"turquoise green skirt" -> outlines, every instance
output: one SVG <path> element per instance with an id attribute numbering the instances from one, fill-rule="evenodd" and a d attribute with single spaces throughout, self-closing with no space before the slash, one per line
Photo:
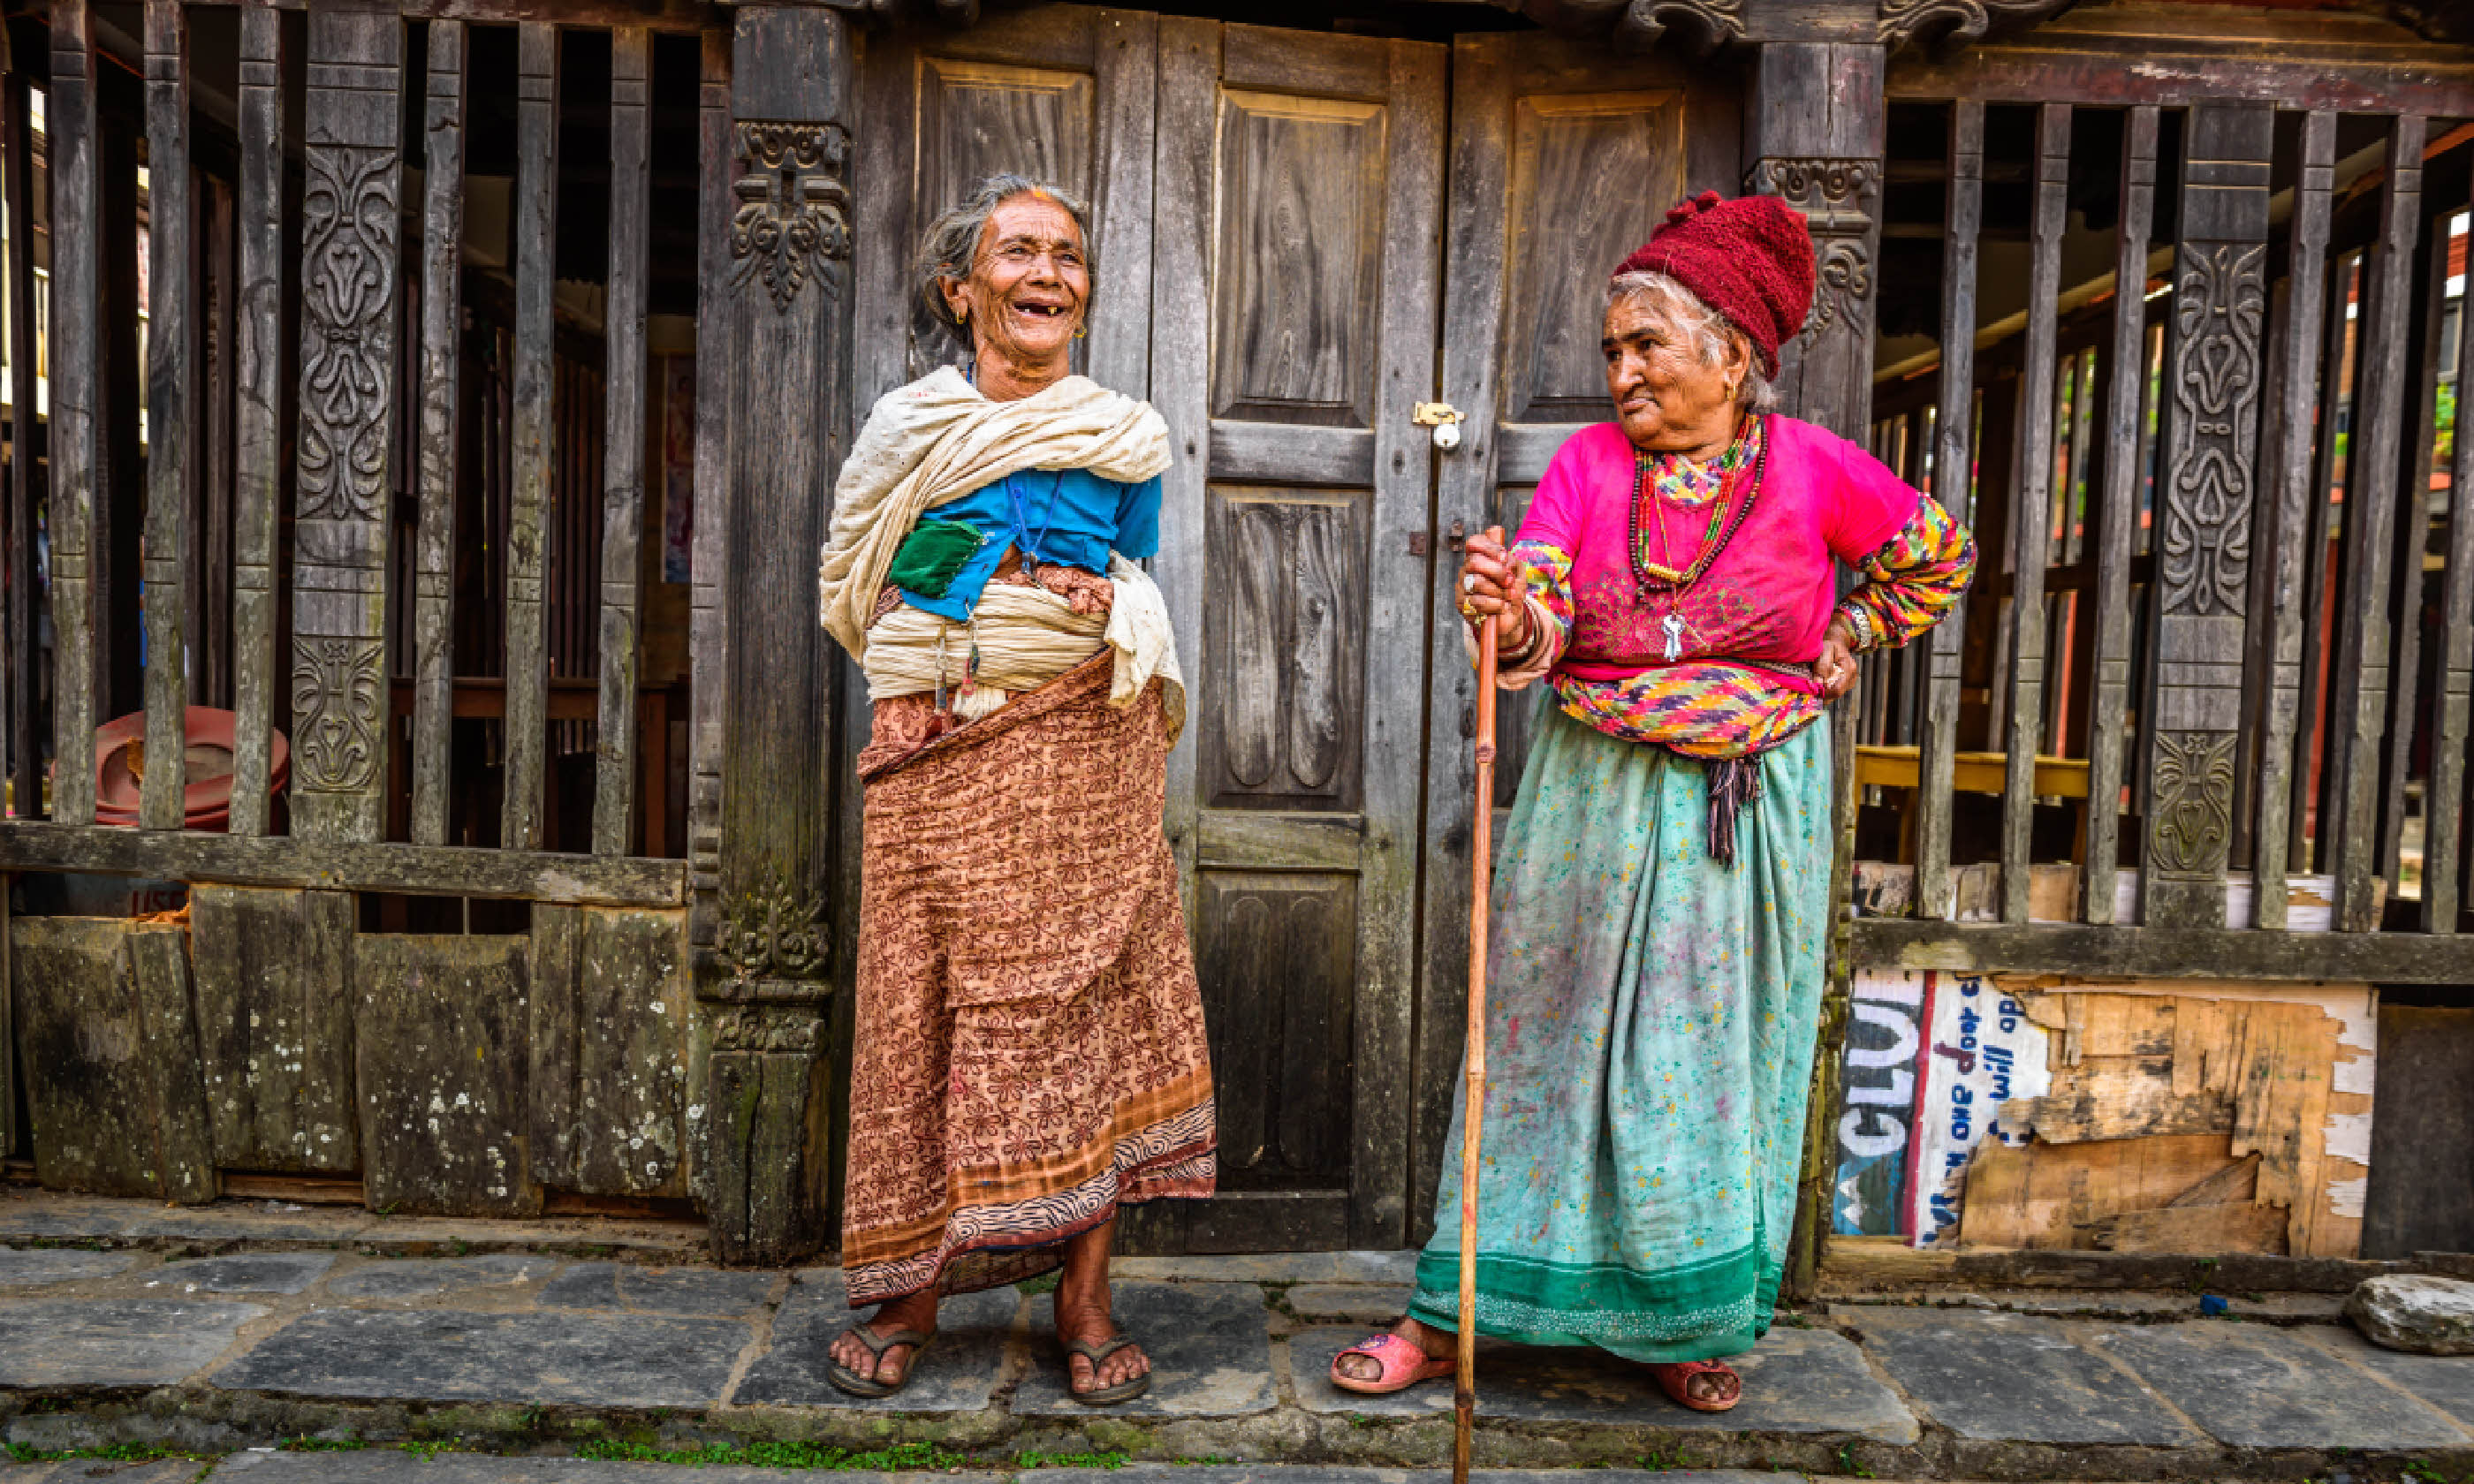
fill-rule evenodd
<path id="1" fill-rule="evenodd" d="M 1759 797 L 1738 815 L 1735 866 L 1724 869 L 1708 856 L 1704 768 L 1658 749 L 1613 739 L 1546 707 L 1498 857 L 1492 919 L 1487 1090 L 1479 1192 L 1476 1325 L 1480 1332 L 1532 1345 L 1593 1345 L 1637 1362 L 1667 1363 L 1740 1354 L 1768 1329 L 1792 1223 L 1825 961 L 1831 834 L 1830 740 L 1818 724 L 1762 757 Z M 1419 1257 L 1411 1314 L 1439 1328 L 1457 1324 L 1461 1128 L 1466 1110 L 1456 1102 L 1438 1197 L 1435 1234 Z"/>

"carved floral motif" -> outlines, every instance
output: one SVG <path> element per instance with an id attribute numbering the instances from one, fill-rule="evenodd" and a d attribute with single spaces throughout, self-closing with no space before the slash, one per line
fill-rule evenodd
<path id="1" fill-rule="evenodd" d="M 713 1020 L 713 1049 L 717 1052 L 767 1052 L 820 1053 L 825 1047 L 824 1019 L 813 1011 L 750 1006 L 737 1006 L 716 1012 Z"/>
<path id="2" fill-rule="evenodd" d="M 2244 610 L 2254 485 L 2255 404 L 2260 396 L 2265 245 L 2184 246 L 2175 294 L 2177 327 L 2175 411 L 2161 521 L 2161 602 L 2165 613 L 2240 614 Z"/>
<path id="3" fill-rule="evenodd" d="M 2158 823 L 2150 837 L 2155 868 L 2165 874 L 2215 878 L 2227 863 L 2232 816 L 2236 734 L 2211 731 L 2164 732 L 2155 736 L 2153 792 Z"/>
<path id="4" fill-rule="evenodd" d="M 1854 334 L 1869 334 L 1873 275 L 1872 217 L 1880 176 L 1879 162 L 1870 159 L 1825 157 L 1771 157 L 1760 160 L 1753 174 L 1752 188 L 1778 196 L 1807 218 L 1815 248 L 1817 283 L 1814 302 L 1805 332 L 1811 339 L 1841 328 Z"/>
<path id="5" fill-rule="evenodd" d="M 741 203 L 732 223 L 733 285 L 742 289 L 751 279 L 763 281 L 777 310 L 786 310 L 811 276 L 825 276 L 830 291 L 852 246 L 847 221 L 848 194 L 843 180 L 848 161 L 849 137 L 838 125 L 742 121 L 735 126 L 734 148 L 743 172 L 733 187 Z"/>
<path id="6" fill-rule="evenodd" d="M 1881 0 L 1876 26 L 1878 39 L 1892 52 L 1916 43 L 1928 45 L 1983 39 L 1989 35 L 2011 31 L 2040 22 L 2067 10 L 2074 0 Z"/>
<path id="7" fill-rule="evenodd" d="M 298 514 L 303 518 L 382 520 L 388 483 L 392 331 L 399 243 L 397 156 L 393 150 L 323 145 L 307 151 L 303 199 L 303 302 L 304 352 L 299 427 Z"/>
<path id="8" fill-rule="evenodd" d="M 293 785 L 310 792 L 358 793 L 373 785 L 378 761 L 385 699 L 381 639 L 296 634 L 292 643 Z"/>
<path id="9" fill-rule="evenodd" d="M 805 896 L 792 884 L 787 872 L 777 870 L 740 893 L 726 895 L 714 946 L 717 957 L 731 971 L 733 982 L 743 984 L 762 979 L 822 979 L 830 958 L 822 898 Z"/>

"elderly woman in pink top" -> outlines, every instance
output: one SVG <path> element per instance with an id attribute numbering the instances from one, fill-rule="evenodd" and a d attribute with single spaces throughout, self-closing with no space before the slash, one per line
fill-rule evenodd
<path id="1" fill-rule="evenodd" d="M 1509 550 L 1498 533 L 1472 540 L 1462 577 L 1464 617 L 1495 627 L 1510 690 L 1543 682 L 1556 701 L 1534 743 L 1495 871 L 1487 1051 L 1490 1084 L 1479 1209 L 1476 1328 L 1533 1346 L 1595 1346 L 1649 1366 L 1669 1398 L 1698 1411 L 1733 1408 L 1742 1385 L 1724 1358 L 1748 1351 L 1768 1328 L 1790 1231 L 1829 929 L 1832 804 L 1825 707 L 1853 683 L 1862 653 L 1912 640 L 1949 612 L 1974 570 L 1973 539 L 1945 512 L 1852 443 L 1770 410 L 1779 346 L 1804 326 L 1814 290 L 1814 258 L 1804 219 L 1772 197 L 1723 201 L 1712 192 L 1682 204 L 1612 278 L 1602 342 L 1616 420 L 1583 429 L 1558 451 Z M 1388 1392 L 1450 1372 L 1457 1306 L 1459 1170 L 1447 1160 L 1408 1317 L 1334 1360 L 1333 1380 L 1353 1392 Z M 1837 563 L 1864 580 L 1839 598 Z"/>

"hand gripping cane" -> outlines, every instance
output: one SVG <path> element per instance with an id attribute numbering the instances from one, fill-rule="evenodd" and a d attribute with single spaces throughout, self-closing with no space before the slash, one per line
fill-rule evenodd
<path id="1" fill-rule="evenodd" d="M 1475 1398 L 1474 1372 L 1477 1208 L 1481 1137 L 1486 1079 L 1485 1043 L 1492 802 L 1495 754 L 1498 637 L 1494 614 L 1481 624 L 1475 751 L 1475 789 L 1471 873 L 1470 941 L 1465 1050 L 1465 1108 L 1462 1161 L 1453 1484 L 1466 1484 L 1469 1474 Z"/>

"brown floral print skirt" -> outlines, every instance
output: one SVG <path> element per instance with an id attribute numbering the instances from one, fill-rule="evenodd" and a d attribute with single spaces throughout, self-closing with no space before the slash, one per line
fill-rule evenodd
<path id="1" fill-rule="evenodd" d="M 859 762 L 865 787 L 861 920 L 842 1258 L 851 1304 L 861 1306 L 929 1288 L 952 1294 L 1011 1282 L 1061 1265 L 1061 1241 L 1110 1218 L 1120 1204 L 1211 1195 L 1216 1182 L 1216 1132 L 1202 1013 L 1173 859 L 1160 826 L 1170 732 L 1157 687 L 1126 710 L 1109 706 L 1110 650 L 980 721 L 940 734 L 924 696 L 879 702 L 872 742 Z"/>

